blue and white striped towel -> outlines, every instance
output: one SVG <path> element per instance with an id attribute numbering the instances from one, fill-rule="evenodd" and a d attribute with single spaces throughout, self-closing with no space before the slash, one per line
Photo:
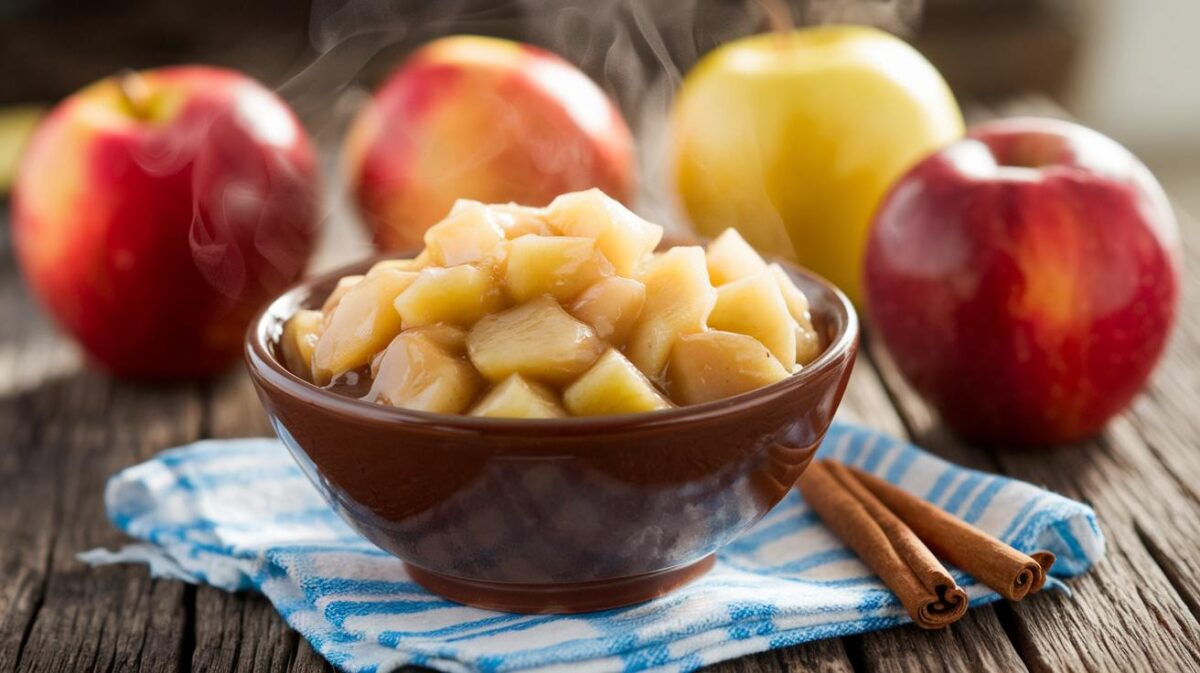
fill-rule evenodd
<path id="1" fill-rule="evenodd" d="M 737 656 L 812 640 L 883 628 L 909 621 L 901 605 L 873 574 L 816 519 L 794 490 L 754 528 L 723 550 L 714 569 L 704 578 L 664 598 L 633 607 L 577 616 L 535 616 L 498 613 L 457 605 L 427 593 L 409 579 L 401 563 L 358 536 L 332 512 L 276 439 L 204 441 L 169 451 L 112 477 L 105 499 L 110 517 L 122 530 L 147 542 L 115 552 L 96 550 L 81 555 L 87 563 L 147 562 L 155 575 L 210 584 L 228 590 L 257 589 L 266 595 L 288 622 L 334 664 L 347 671 L 387 671 L 408 663 L 449 671 L 509 671 L 572 668 L 589 671 L 689 670 Z M 1048 549 L 1058 556 L 1051 574 L 1065 578 L 1083 572 L 1103 555 L 1104 542 L 1091 508 L 1025 483 L 958 467 L 874 431 L 835 423 L 821 449 L 821 455 L 864 468 L 963 517 L 1022 550 Z M 954 574 L 976 605 L 999 597 L 959 571 Z"/>

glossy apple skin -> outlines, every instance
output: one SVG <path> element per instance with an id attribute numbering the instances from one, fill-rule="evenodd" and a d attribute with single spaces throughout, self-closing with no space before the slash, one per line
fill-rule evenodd
<path id="1" fill-rule="evenodd" d="M 1176 318 L 1180 294 L 1180 256 L 1177 226 L 1172 209 L 1152 174 L 1128 151 L 1101 134 L 1068 122 L 1027 118 L 992 122 L 975 127 L 965 139 L 925 159 L 896 184 L 878 211 L 867 246 L 865 276 L 867 304 L 875 329 L 906 379 L 939 411 L 947 425 L 964 437 L 985 444 L 1044 445 L 1068 443 L 1094 435 L 1138 393 L 1160 357 Z"/>
<path id="2" fill-rule="evenodd" d="M 241 74 L 216 68 L 187 66 L 140 72 L 136 87 L 146 95 L 141 119 L 121 95 L 116 79 L 103 80 L 76 93 L 57 106 L 35 132 L 22 158 L 12 196 L 14 245 L 25 281 L 59 325 L 76 339 L 93 361 L 117 376 L 140 379 L 198 378 L 222 371 L 237 361 L 245 328 L 257 307 L 302 276 L 315 241 L 317 182 L 314 154 L 308 137 L 291 111 L 270 91 Z"/>
<path id="3" fill-rule="evenodd" d="M 860 301 L 861 258 L 872 214 L 892 183 L 923 156 L 962 137 L 963 124 L 959 108 L 940 74 L 922 55 L 901 40 L 871 27 L 824 25 L 783 34 L 765 34 L 732 41 L 706 55 L 686 77 L 672 110 L 671 172 L 680 201 L 690 221 L 702 233 L 713 237 L 732 225 L 760 252 L 794 259 L 834 282 L 856 302 Z"/>
<path id="4" fill-rule="evenodd" d="M 619 200 L 629 202 L 634 191 L 634 148 L 631 134 L 618 109 L 586 75 L 557 56 L 535 47 L 505 40 L 473 36 L 454 36 L 433 41 L 411 55 L 386 81 L 353 122 L 345 144 L 343 162 L 352 195 L 377 244 L 384 249 L 420 248 L 424 231 L 445 216 L 457 198 L 541 206 L 562 193 L 597 187 Z"/>

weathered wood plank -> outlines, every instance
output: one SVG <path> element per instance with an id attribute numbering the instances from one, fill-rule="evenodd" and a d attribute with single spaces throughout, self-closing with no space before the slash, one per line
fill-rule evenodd
<path id="1" fill-rule="evenodd" d="M 1200 400 L 1200 273 L 1200 223 L 1185 213 L 1180 213 L 1180 221 L 1184 231 L 1184 268 L 1191 271 L 1184 274 L 1183 302 L 1178 331 L 1170 346 L 1166 360 L 1157 373 L 1145 395 L 1136 401 L 1127 417 L 1130 427 L 1174 480 L 1173 487 L 1154 500 L 1167 506 L 1156 511 L 1157 516 L 1152 519 L 1149 512 L 1139 520 L 1137 532 L 1153 557 L 1194 614 L 1200 617 L 1200 554 L 1196 553 L 1200 540 L 1193 547 L 1175 548 L 1161 529 L 1174 527 L 1180 499 L 1188 500 L 1188 512 L 1200 510 L 1200 416 L 1196 413 Z"/>
<path id="2" fill-rule="evenodd" d="M 843 639 L 830 639 L 811 643 L 802 646 L 782 649 L 774 652 L 784 671 L 810 671 L 816 673 L 847 673 L 856 669 L 848 656 Z"/>
<path id="3" fill-rule="evenodd" d="M 830 639 L 804 644 L 799 646 L 761 653 L 719 663 L 703 669 L 712 673 L 785 673 L 789 671 L 808 671 L 824 673 L 851 673 L 855 670 L 845 651 L 841 639 Z"/>
<path id="4" fill-rule="evenodd" d="M 319 654 L 314 650 L 306 640 L 300 639 L 295 658 L 290 669 L 290 673 L 335 673 L 335 669 Z M 409 670 L 422 670 L 409 667 Z"/>
<path id="5" fill-rule="evenodd" d="M 40 488 L 56 494 L 55 508 L 60 512 L 43 599 L 26 641 L 18 671 L 44 671 L 102 669 L 127 671 L 158 670 L 171 663 L 177 665 L 183 650 L 186 616 L 183 584 L 151 580 L 143 567 L 125 566 L 90 569 L 75 559 L 76 553 L 97 546 L 116 547 L 126 542 L 104 517 L 103 488 L 107 477 L 115 471 L 146 458 L 159 449 L 194 438 L 199 430 L 200 400 L 195 388 L 153 389 L 117 384 L 99 374 L 82 372 L 39 387 L 34 398 L 34 417 L 40 431 L 37 449 L 53 454 L 53 470 L 24 474 Z"/>
<path id="6" fill-rule="evenodd" d="M 240 364 L 233 371 L 210 384 L 206 417 L 206 434 L 211 437 L 222 438 L 262 436 L 275 436 L 248 375 Z"/>
<path id="7" fill-rule="evenodd" d="M 195 648 L 192 655 L 191 668 L 195 672 L 253 671 L 257 673 L 282 673 L 288 670 L 298 647 L 298 635 L 287 626 L 264 597 L 250 594 L 230 594 L 211 587 L 197 587 L 195 601 Z"/>
<path id="8" fill-rule="evenodd" d="M 0 381 L 8 383 L 0 394 L 0 490 L 5 504 L 0 509 L 0 597 L 0 672 L 7 673 L 16 669 L 32 624 L 41 607 L 58 517 L 56 491 L 45 487 L 44 481 L 29 476 L 54 474 L 56 458 L 53 453 L 39 449 L 39 429 L 29 421 L 39 382 L 22 378 L 19 366 L 26 372 L 48 366 L 44 350 L 25 360 L 16 345 L 47 328 L 39 320 L 26 321 L 0 321 Z M 0 307 L 5 315 L 19 315 L 31 309 L 10 265 L 0 257 Z"/>
<path id="9" fill-rule="evenodd" d="M 991 606 L 972 609 L 964 618 L 947 629 L 935 631 L 924 631 L 912 625 L 864 635 L 858 638 L 863 655 L 858 670 L 885 673 L 925 672 L 944 671 L 948 673 L 963 671 L 1024 671 L 1025 666 L 1000 624 Z"/>

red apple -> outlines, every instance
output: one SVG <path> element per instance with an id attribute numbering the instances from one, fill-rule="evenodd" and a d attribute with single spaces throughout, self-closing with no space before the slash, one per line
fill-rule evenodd
<path id="1" fill-rule="evenodd" d="M 48 310 L 98 364 L 120 376 L 153 379 L 203 376 L 223 370 L 238 358 L 246 325 L 256 307 L 302 275 L 314 242 L 316 213 L 315 161 L 310 141 L 290 109 L 274 93 L 239 73 L 207 67 L 173 67 L 99 81 L 61 102 L 35 131 L 22 158 L 13 192 L 13 231 L 16 251 L 27 283 Z"/>
<path id="2" fill-rule="evenodd" d="M 902 373 L 959 435 L 983 443 L 1041 445 L 1071 442 L 1095 434 L 1136 395 L 1158 361 L 1176 317 L 1180 293 L 1180 255 L 1176 220 L 1162 190 L 1147 168 L 1114 140 L 1072 123 L 1042 119 L 1012 119 L 978 125 L 964 139 L 923 160 L 897 182 L 876 213 L 866 253 L 865 276 L 868 309 L 878 333 Z"/>
<path id="3" fill-rule="evenodd" d="M 379 246 L 389 249 L 420 247 L 424 231 L 446 215 L 457 198 L 541 206 L 562 193 L 598 187 L 618 200 L 629 201 L 633 190 L 634 159 L 632 135 L 616 107 L 590 79 L 566 61 L 541 49 L 511 41 L 475 36 L 457 36 L 435 40 L 414 53 L 384 84 L 356 118 L 347 137 L 343 159 L 351 193 Z"/>

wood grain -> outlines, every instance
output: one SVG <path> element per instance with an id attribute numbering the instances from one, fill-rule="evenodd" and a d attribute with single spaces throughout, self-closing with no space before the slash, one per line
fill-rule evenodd
<path id="1" fill-rule="evenodd" d="M 127 671 L 154 670 L 178 665 L 186 633 L 185 585 L 149 579 L 144 567 L 122 566 L 90 569 L 75 559 L 77 552 L 98 546 L 117 547 L 125 541 L 106 520 L 102 503 L 106 475 L 151 456 L 156 450 L 194 438 L 199 431 L 200 399 L 194 388 L 154 389 L 118 385 L 98 374 L 83 372 L 40 386 L 34 404 L 41 420 L 35 451 L 49 454 L 44 472 L 24 477 L 41 478 L 40 488 L 53 494 L 54 517 L 46 581 L 16 669 L 23 671 L 48 671 L 101 669 Z"/>

